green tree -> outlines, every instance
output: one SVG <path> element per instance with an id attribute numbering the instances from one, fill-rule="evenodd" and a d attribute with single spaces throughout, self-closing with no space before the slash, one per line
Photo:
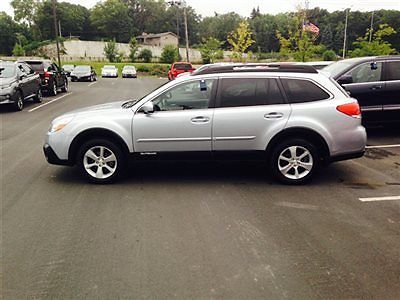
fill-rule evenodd
<path id="1" fill-rule="evenodd" d="M 177 47 L 172 45 L 166 45 L 163 49 L 162 53 L 160 58 L 161 62 L 171 64 L 179 60 L 179 52 Z"/>
<path id="2" fill-rule="evenodd" d="M 14 22 L 12 18 L 4 12 L 0 12 L 0 54 L 10 55 L 12 52 L 13 48 L 17 41 L 16 34 L 16 33 L 18 29 L 18 25 Z"/>
<path id="3" fill-rule="evenodd" d="M 250 48 L 254 51 L 263 52 L 279 51 L 279 41 L 276 36 L 275 33 L 278 28 L 277 26 L 276 17 L 272 15 L 264 14 L 256 14 L 256 16 L 249 20 L 250 25 L 254 35 L 255 44 Z"/>
<path id="4" fill-rule="evenodd" d="M 321 43 L 327 47 L 328 49 L 332 49 L 334 45 L 333 40 L 333 33 L 330 25 L 323 27 L 323 29 L 321 35 Z"/>
<path id="5" fill-rule="evenodd" d="M 111 40 L 105 44 L 104 48 L 104 52 L 107 59 L 111 62 L 115 62 L 118 54 L 118 51 L 116 43 L 114 38 L 114 40 Z"/>
<path id="6" fill-rule="evenodd" d="M 355 48 L 353 51 L 348 51 L 351 57 L 371 56 L 378 55 L 387 55 L 394 54 L 396 51 L 388 41 L 384 40 L 388 37 L 397 33 L 394 29 L 386 24 L 380 24 L 378 30 L 373 33 L 373 38 L 371 42 L 369 42 L 370 29 L 367 31 L 364 37 L 360 37 L 353 44 Z"/>
<path id="7" fill-rule="evenodd" d="M 34 21 L 34 17 L 38 6 L 38 1 L 32 0 L 12 0 L 10 3 L 14 11 L 14 19 L 18 22 L 27 22 L 29 26 L 33 26 L 32 25 Z"/>
<path id="8" fill-rule="evenodd" d="M 134 62 L 136 58 L 136 54 L 139 48 L 139 46 L 136 38 L 134 37 L 132 37 L 129 43 L 130 51 L 129 58 L 131 62 Z"/>
<path id="9" fill-rule="evenodd" d="M 216 39 L 216 38 L 211 37 L 203 41 L 203 43 L 200 48 L 200 52 L 202 57 L 203 63 L 213 63 L 218 59 L 223 59 L 223 51 L 221 48 L 222 42 Z"/>
<path id="10" fill-rule="evenodd" d="M 234 53 L 234 57 L 241 61 L 243 59 L 243 55 L 250 46 L 255 42 L 252 38 L 252 33 L 249 27 L 249 23 L 246 21 L 242 21 L 239 25 L 237 29 L 229 34 L 227 38 L 228 41 L 231 46 Z"/>
<path id="11" fill-rule="evenodd" d="M 114 39 L 119 42 L 128 42 L 133 35 L 133 31 L 132 20 L 128 13 L 128 6 L 121 0 L 107 0 L 104 2 L 98 2 L 95 6 L 91 11 L 90 19 L 93 24 L 97 29 L 101 37 L 104 37 L 110 39 Z"/>
<path id="12" fill-rule="evenodd" d="M 152 54 L 151 50 L 145 48 L 141 50 L 138 56 L 138 60 L 139 59 L 146 63 L 150 63 L 152 60 Z"/>

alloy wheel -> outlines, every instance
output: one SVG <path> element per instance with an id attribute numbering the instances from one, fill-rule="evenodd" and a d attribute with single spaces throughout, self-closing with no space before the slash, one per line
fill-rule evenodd
<path id="1" fill-rule="evenodd" d="M 94 146 L 87 150 L 83 157 L 83 162 L 84 168 L 89 175 L 97 179 L 105 179 L 110 177 L 116 172 L 118 164 L 117 160 L 117 156 L 115 155 L 113 151 L 106 147 L 102 146 Z"/>
<path id="2" fill-rule="evenodd" d="M 289 146 L 283 150 L 280 154 L 278 158 L 278 168 L 283 176 L 289 179 L 296 180 L 301 179 L 305 177 L 310 173 L 314 166 L 314 162 L 313 157 L 310 151 L 304 147 L 300 146 Z"/>

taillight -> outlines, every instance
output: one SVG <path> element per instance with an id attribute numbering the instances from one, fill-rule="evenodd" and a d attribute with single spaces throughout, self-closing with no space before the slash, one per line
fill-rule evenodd
<path id="1" fill-rule="evenodd" d="M 349 103 L 337 106 L 337 110 L 342 113 L 343 113 L 351 117 L 359 119 L 361 118 L 361 112 L 359 104 L 356 102 L 352 102 L 354 103 Z"/>
<path id="2" fill-rule="evenodd" d="M 44 74 L 45 78 L 50 78 L 51 76 L 53 74 L 47 71 L 45 71 Z"/>

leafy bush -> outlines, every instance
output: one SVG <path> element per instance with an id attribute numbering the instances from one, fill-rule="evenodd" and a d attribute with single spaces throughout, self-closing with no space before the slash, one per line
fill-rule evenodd
<path id="1" fill-rule="evenodd" d="M 152 54 L 151 50 L 147 49 L 142 49 L 144 50 L 141 50 L 137 58 L 141 60 L 146 63 L 150 63 L 152 59 Z"/>
<path id="2" fill-rule="evenodd" d="M 179 52 L 178 48 L 172 45 L 168 45 L 164 47 L 162 52 L 161 55 L 160 61 L 163 63 L 171 64 L 179 60 Z"/>
<path id="3" fill-rule="evenodd" d="M 22 46 L 20 45 L 22 44 L 16 43 L 14 47 L 12 52 L 13 54 L 13 56 L 24 56 L 25 54 L 25 52 Z"/>
<path id="4" fill-rule="evenodd" d="M 326 61 L 335 61 L 337 58 L 336 53 L 332 50 L 326 50 L 323 54 L 323 60 Z"/>
<path id="5" fill-rule="evenodd" d="M 105 55 L 110 62 L 115 62 L 117 57 L 118 51 L 115 39 L 106 43 L 104 47 L 104 51 Z"/>

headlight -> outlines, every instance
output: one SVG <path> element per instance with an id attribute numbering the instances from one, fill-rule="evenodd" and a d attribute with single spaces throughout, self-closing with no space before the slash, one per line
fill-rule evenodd
<path id="1" fill-rule="evenodd" d="M 67 117 L 63 117 L 59 118 L 52 122 L 50 129 L 49 127 L 49 132 L 52 133 L 60 131 L 69 123 L 72 121 L 73 117 L 74 116 L 65 116 Z"/>

